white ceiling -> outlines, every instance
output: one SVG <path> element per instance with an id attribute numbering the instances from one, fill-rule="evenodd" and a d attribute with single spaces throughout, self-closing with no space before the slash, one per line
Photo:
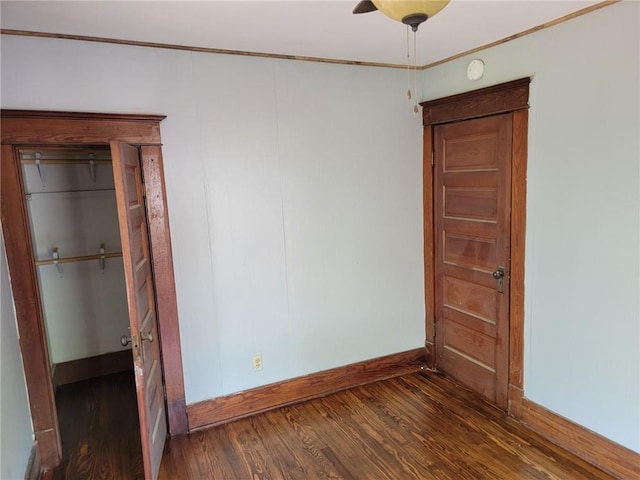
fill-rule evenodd
<path id="1" fill-rule="evenodd" d="M 7 1 L 1 0 L 1 28 L 67 34 L 210 48 L 367 62 L 402 64 L 406 62 L 406 26 L 385 17 L 380 11 L 355 16 L 351 12 L 358 0 L 304 0 L 276 1 L 272 0 L 182 1 Z M 513 35 L 600 2 L 579 0 L 453 0 L 445 9 L 421 26 L 418 33 L 418 65 L 425 65 Z"/>

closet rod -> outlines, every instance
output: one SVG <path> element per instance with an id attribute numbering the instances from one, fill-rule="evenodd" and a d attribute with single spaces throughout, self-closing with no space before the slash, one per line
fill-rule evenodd
<path id="1" fill-rule="evenodd" d="M 40 159 L 40 164 L 89 164 L 92 162 L 95 164 L 111 164 L 112 160 L 98 159 L 91 160 L 89 159 Z M 21 164 L 37 164 L 36 159 L 21 159 Z"/>
<path id="2" fill-rule="evenodd" d="M 87 189 L 71 190 L 49 191 L 29 192 L 25 194 L 25 196 L 36 195 L 46 195 L 61 194 L 80 193 L 84 193 L 107 192 L 111 192 L 115 191 L 115 188 L 104 188 L 100 189 Z"/>
<path id="3" fill-rule="evenodd" d="M 95 259 L 99 260 L 103 258 L 113 258 L 122 256 L 122 252 L 109 252 L 111 253 L 98 254 L 81 256 L 67 257 L 62 257 L 56 260 L 54 259 L 50 259 L 36 260 L 36 266 L 49 265 L 53 264 L 57 261 L 59 263 L 66 263 L 91 260 Z"/>

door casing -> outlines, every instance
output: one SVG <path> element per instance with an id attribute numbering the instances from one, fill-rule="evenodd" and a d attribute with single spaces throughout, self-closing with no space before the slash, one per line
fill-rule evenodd
<path id="1" fill-rule="evenodd" d="M 426 336 L 425 345 L 428 367 L 436 368 L 434 325 L 436 312 L 435 289 L 435 247 L 433 181 L 433 127 L 436 125 L 505 113 L 512 113 L 511 215 L 511 271 L 509 305 L 509 362 L 507 412 L 517 418 L 521 417 L 523 390 L 524 300 L 524 269 L 526 213 L 526 184 L 529 90 L 531 79 L 528 77 L 473 91 L 420 103 L 423 108 L 423 203 L 424 227 L 425 317 Z"/>
<path id="2" fill-rule="evenodd" d="M 160 337 L 169 432 L 173 435 L 188 432 L 174 274 L 160 137 L 160 121 L 166 117 L 157 115 L 133 115 L 2 110 L 0 173 L 2 225 L 12 288 L 33 426 L 42 468 L 49 469 L 58 465 L 62 457 L 62 452 L 45 328 L 24 195 L 17 149 L 23 146 L 54 146 L 109 145 L 110 140 L 118 140 L 142 147 L 141 160 L 147 195 L 146 215 L 148 223 Z"/>

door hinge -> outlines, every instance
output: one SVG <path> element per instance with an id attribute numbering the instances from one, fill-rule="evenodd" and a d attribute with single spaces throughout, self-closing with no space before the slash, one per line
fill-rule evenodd
<path id="1" fill-rule="evenodd" d="M 434 166 L 434 152 L 432 149 L 431 154 L 431 165 L 433 169 Z"/>
<path id="2" fill-rule="evenodd" d="M 147 194 L 146 189 L 146 185 L 145 183 L 141 183 L 142 191 L 142 196 L 146 198 Z"/>
<path id="3" fill-rule="evenodd" d="M 434 343 L 435 343 L 436 333 L 436 319 L 434 316 L 432 326 L 432 334 Z"/>

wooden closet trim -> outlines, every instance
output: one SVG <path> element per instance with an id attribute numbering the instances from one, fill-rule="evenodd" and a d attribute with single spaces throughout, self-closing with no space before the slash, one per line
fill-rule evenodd
<path id="1" fill-rule="evenodd" d="M 29 399 L 34 433 L 40 455 L 40 460 L 43 465 L 56 465 L 61 459 L 61 445 L 54 399 L 48 349 L 41 308 L 37 301 L 40 297 L 30 235 L 23 226 L 28 224 L 27 214 L 18 162 L 14 158 L 15 151 L 12 145 L 3 144 L 1 148 L 0 167 L 0 207 L 5 247 L 18 326 L 19 340 Z M 25 262 L 25 258 L 33 260 Z"/>
<path id="2" fill-rule="evenodd" d="M 523 392 L 524 296 L 524 274 L 526 210 L 526 180 L 529 86 L 531 79 L 527 77 L 522 79 L 421 103 L 423 110 L 423 172 L 424 244 L 426 335 L 427 362 L 429 367 L 435 367 L 435 350 L 433 330 L 435 321 L 435 285 L 433 203 L 433 127 L 439 124 L 476 118 L 503 113 L 513 112 L 511 202 L 511 264 L 509 358 L 508 412 L 517 418 L 521 417 Z"/>
<path id="3" fill-rule="evenodd" d="M 138 145 L 153 144 L 161 145 L 160 132 L 160 122 L 167 116 L 155 115 L 109 114 L 54 112 L 38 111 L 2 110 L 0 114 L 2 118 L 2 144 L 21 145 L 27 144 L 44 145 L 56 145 L 65 144 L 78 145 L 87 144 L 92 145 L 108 143 L 108 139 L 116 139 L 125 142 Z"/>
<path id="4" fill-rule="evenodd" d="M 420 103 L 423 108 L 423 126 L 427 126 L 450 122 L 459 121 L 504 113 L 512 112 L 516 110 L 528 108 L 530 77 L 516 80 L 472 91 Z"/>
<path id="5" fill-rule="evenodd" d="M 158 328 L 160 332 L 161 350 L 169 427 L 170 435 L 187 433 L 188 427 L 183 376 L 183 370 L 178 319 L 175 282 L 166 195 L 162 151 L 160 145 L 141 146 L 141 160 L 147 200 L 146 205 L 149 233 L 151 240 L 152 269 L 156 294 Z"/>
<path id="6" fill-rule="evenodd" d="M 142 147 L 141 160 L 147 188 L 147 212 L 152 252 L 153 273 L 157 299 L 158 327 L 161 333 L 162 365 L 164 371 L 169 430 L 172 435 L 186 433 L 187 424 L 183 372 L 171 245 L 161 150 L 160 123 L 165 117 L 160 115 L 131 115 L 10 110 L 2 110 L 1 155 L 1 203 L 2 225 L 20 336 L 20 342 L 34 430 L 43 468 L 52 468 L 61 460 L 61 444 L 50 369 L 48 348 L 44 329 L 38 284 L 30 238 L 17 149 L 24 145 L 54 146 L 108 145 L 110 140 L 119 140 Z"/>
<path id="7" fill-rule="evenodd" d="M 436 367 L 435 346 L 435 281 L 435 251 L 433 197 L 433 170 L 432 166 L 433 158 L 433 129 L 429 126 L 425 126 L 423 133 L 423 217 L 424 265 L 425 310 L 426 322 L 425 354 L 427 367 L 432 369 Z M 431 222 L 425 220 L 431 218 Z"/>

